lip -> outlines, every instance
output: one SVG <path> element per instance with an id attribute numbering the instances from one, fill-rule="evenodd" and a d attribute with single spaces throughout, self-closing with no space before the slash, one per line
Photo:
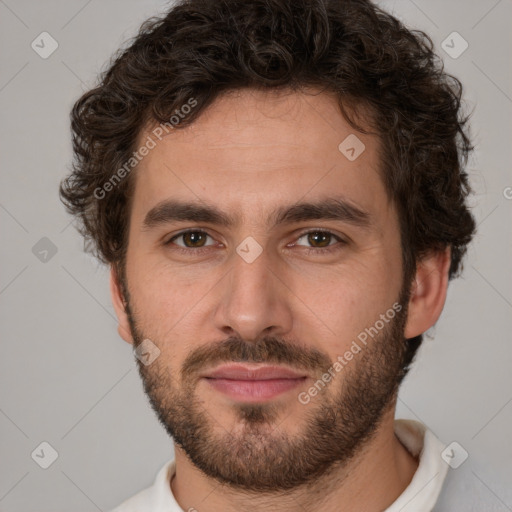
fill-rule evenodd
<path id="1" fill-rule="evenodd" d="M 297 372 L 285 367 L 265 365 L 230 364 L 219 367 L 203 376 L 207 383 L 214 389 L 221 392 L 236 401 L 253 402 L 267 401 L 295 388 L 301 384 L 307 379 L 307 375 Z"/>
<path id="2" fill-rule="evenodd" d="M 303 373 L 299 373 L 286 367 L 273 365 L 264 365 L 258 364 L 254 365 L 242 364 L 227 364 L 221 366 L 203 376 L 207 378 L 218 379 L 243 380 L 258 380 L 283 379 L 295 379 L 307 376 Z"/>

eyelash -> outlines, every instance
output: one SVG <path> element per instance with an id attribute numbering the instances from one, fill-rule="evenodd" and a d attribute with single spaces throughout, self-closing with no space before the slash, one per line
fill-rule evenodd
<path id="1" fill-rule="evenodd" d="M 307 255 L 314 253 L 315 255 L 332 253 L 339 250 L 348 243 L 345 240 L 331 232 L 326 230 L 317 229 L 313 229 L 301 233 L 297 238 L 297 240 L 311 233 L 324 234 L 330 235 L 339 243 L 327 246 L 327 248 L 321 248 L 303 247 Z M 200 229 L 188 229 L 177 234 L 162 244 L 165 246 L 170 246 L 174 240 L 188 233 L 201 233 L 213 238 L 208 232 Z M 195 248 L 186 248 L 178 246 L 174 246 L 172 250 L 187 254 L 188 254 L 192 251 L 196 254 L 200 255 L 209 250 L 211 246 Z"/>

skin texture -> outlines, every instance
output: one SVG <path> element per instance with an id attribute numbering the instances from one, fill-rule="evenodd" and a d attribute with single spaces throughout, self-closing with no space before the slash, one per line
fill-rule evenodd
<path id="1" fill-rule="evenodd" d="M 350 162 L 337 147 L 353 130 L 340 113 L 334 98 L 328 94 L 243 90 L 222 96 L 194 123 L 163 138 L 138 165 L 131 211 L 124 295 L 116 272 L 111 273 L 112 298 L 119 320 L 119 332 L 125 341 L 137 345 L 147 337 L 160 349 L 160 356 L 149 366 L 138 363 L 145 389 L 162 423 L 176 438 L 176 475 L 170 486 L 181 508 L 203 511 L 282 510 L 382 510 L 391 504 L 409 484 L 417 465 L 393 434 L 393 421 L 403 341 L 427 330 L 439 317 L 446 297 L 449 251 L 433 253 L 422 259 L 410 287 L 403 284 L 399 227 L 395 206 L 387 196 L 379 170 L 379 140 L 376 136 L 356 133 L 366 148 L 356 160 Z M 227 397 L 199 378 L 200 373 L 243 355 L 247 361 L 279 362 L 293 369 L 304 368 L 305 384 L 261 404 L 244 404 Z M 364 226 L 341 220 L 312 220 L 276 225 L 266 220 L 273 209 L 302 201 L 318 201 L 330 197 L 341 198 L 368 214 L 369 223 Z M 214 206 L 240 218 L 232 228 L 206 222 L 172 221 L 146 230 L 142 224 L 148 211 L 168 198 Z M 347 350 L 358 335 L 404 298 L 403 292 L 411 291 L 401 314 L 388 323 L 307 406 L 298 401 L 298 392 L 308 390 L 317 378 Z M 206 251 L 198 255 L 187 237 L 177 237 L 171 245 L 163 244 L 189 227 L 207 232 Z M 261 245 L 262 253 L 249 264 L 235 250 L 250 235 Z M 316 228 L 340 237 L 317 243 L 303 233 Z M 304 449 L 324 439 L 323 452 Z M 326 245 L 340 249 L 324 254 L 315 251 Z M 279 454 L 290 464 L 279 467 Z M 195 357 L 196 367 L 187 366 Z"/>

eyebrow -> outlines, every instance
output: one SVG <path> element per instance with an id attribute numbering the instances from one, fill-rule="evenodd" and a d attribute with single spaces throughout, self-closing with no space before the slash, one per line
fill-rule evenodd
<path id="1" fill-rule="evenodd" d="M 358 227 L 366 228 L 371 225 L 371 215 L 365 211 L 342 198 L 335 198 L 331 197 L 311 202 L 300 202 L 286 206 L 282 206 L 271 212 L 267 219 L 267 225 L 279 225 L 305 221 L 320 220 L 332 220 L 346 222 Z M 213 224 L 230 228 L 240 223 L 240 216 L 226 213 L 214 206 L 203 202 L 194 203 L 173 199 L 168 199 L 159 203 L 146 214 L 143 223 L 143 230 L 149 230 L 168 223 L 184 221 Z"/>

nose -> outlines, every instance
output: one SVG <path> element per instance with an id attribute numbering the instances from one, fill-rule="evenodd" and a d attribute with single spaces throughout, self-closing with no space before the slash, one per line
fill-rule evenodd
<path id="1" fill-rule="evenodd" d="M 222 331 L 224 335 L 237 335 L 247 341 L 255 341 L 264 336 L 281 336 L 292 330 L 292 312 L 290 308 L 290 290 L 283 281 L 283 277 L 277 268 L 272 268 L 272 263 L 264 250 L 255 260 L 250 263 L 246 261 L 236 253 L 232 255 L 231 270 L 219 284 L 221 288 L 221 297 L 215 315 L 215 326 Z"/>

